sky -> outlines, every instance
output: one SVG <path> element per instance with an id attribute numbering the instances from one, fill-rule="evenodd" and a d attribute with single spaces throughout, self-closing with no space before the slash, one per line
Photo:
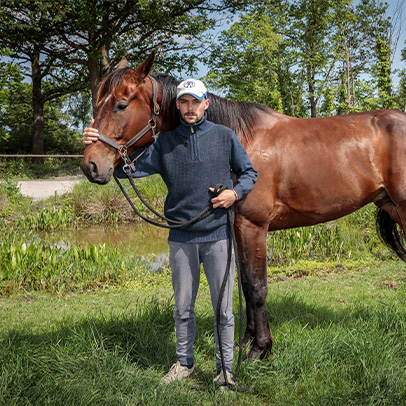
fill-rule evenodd
<path id="1" fill-rule="evenodd" d="M 401 62 L 401 50 L 406 47 L 406 0 L 388 0 L 389 7 L 388 8 L 388 13 L 391 17 L 399 3 L 401 6 L 401 14 L 399 17 L 399 21 L 400 35 L 398 43 L 394 55 L 392 69 L 406 69 L 406 62 Z M 398 79 L 396 76 L 394 79 L 394 84 L 398 84 Z"/>
<path id="2" fill-rule="evenodd" d="M 394 18 L 394 14 L 396 9 L 400 9 L 400 13 L 397 18 L 398 18 L 397 28 L 396 33 L 400 28 L 400 34 L 398 42 L 395 51 L 393 59 L 392 69 L 395 70 L 406 69 L 406 62 L 401 62 L 401 50 L 406 47 L 406 0 L 378 0 L 376 1 L 388 2 L 388 7 L 387 14 L 392 17 L 392 22 Z M 201 78 L 205 76 L 208 71 L 208 67 L 204 65 L 201 65 L 197 68 L 199 69 L 198 73 L 195 77 Z M 224 24 L 221 29 L 217 29 L 217 34 L 222 30 L 226 30 L 230 28 L 231 23 L 229 24 Z M 399 79 L 396 73 L 393 77 L 393 83 L 395 86 L 399 83 Z M 234 18 L 234 23 L 239 18 Z"/>

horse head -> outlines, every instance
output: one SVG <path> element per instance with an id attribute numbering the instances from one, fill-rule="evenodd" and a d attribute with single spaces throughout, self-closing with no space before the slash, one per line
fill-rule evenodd
<path id="1" fill-rule="evenodd" d="M 122 163 L 126 156 L 130 155 L 138 148 L 147 146 L 154 141 L 153 136 L 161 130 L 162 117 L 160 116 L 159 105 L 161 98 L 157 83 L 149 74 L 155 58 L 155 53 L 153 53 L 134 70 L 129 67 L 127 59 L 123 58 L 115 70 L 103 80 L 98 91 L 97 104 L 97 111 L 94 123 L 94 127 L 98 129 L 100 135 L 99 140 L 86 147 L 82 161 L 82 170 L 90 181 L 100 184 L 106 184 L 111 180 L 115 167 Z"/>

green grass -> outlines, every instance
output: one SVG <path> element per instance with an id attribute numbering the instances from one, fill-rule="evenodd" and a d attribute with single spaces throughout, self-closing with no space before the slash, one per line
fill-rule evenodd
<path id="1" fill-rule="evenodd" d="M 11 219 L 18 228 L 49 230 L 69 226 L 82 226 L 88 224 L 113 224 L 138 220 L 138 218 L 114 181 L 110 182 L 106 185 L 93 184 L 85 179 L 74 186 L 71 192 L 59 197 L 56 204 L 54 197 L 40 202 L 34 202 L 29 198 L 22 196 L 17 185 L 17 181 L 11 177 L 7 177 L 4 182 L 0 182 L 0 222 Z M 141 193 L 150 204 L 162 213 L 166 192 L 166 186 L 159 176 L 155 175 L 135 181 Z M 124 179 L 121 182 L 141 213 L 149 215 L 132 190 L 128 180 Z"/>
<path id="2" fill-rule="evenodd" d="M 146 291 L 118 288 L 105 289 L 96 293 L 71 293 L 60 296 L 33 293 L 0 299 L 0 372 L 0 405 L 11 405 L 255 405 L 403 405 L 406 398 L 406 350 L 404 339 L 406 332 L 405 283 L 404 264 L 396 263 L 351 273 L 294 279 L 270 284 L 267 305 L 274 342 L 273 355 L 264 361 L 243 363 L 238 384 L 251 387 L 247 393 L 222 393 L 211 386 L 215 368 L 212 312 L 207 286 L 201 285 L 197 303 L 196 376 L 188 383 L 160 387 L 159 380 L 175 360 L 175 344 L 172 291 L 169 282 Z M 209 386 L 205 391 L 192 390 L 191 385 Z"/>
<path id="3" fill-rule="evenodd" d="M 371 205 L 338 221 L 307 228 L 279 231 L 268 236 L 268 266 L 269 288 L 267 307 L 274 340 L 274 354 L 263 362 L 246 362 L 242 367 L 239 384 L 252 388 L 248 393 L 221 393 L 212 386 L 215 366 L 212 310 L 207 285 L 203 277 L 197 304 L 198 332 L 195 347 L 198 374 L 187 384 L 160 387 L 159 380 L 175 360 L 175 337 L 173 325 L 173 302 L 169 271 L 165 266 L 157 272 L 152 271 L 148 259 L 139 258 L 134 251 L 124 252 L 102 245 L 55 245 L 46 238 L 46 232 L 80 226 L 83 222 L 111 224 L 130 220 L 124 210 L 127 205 L 114 182 L 104 187 L 83 182 L 56 204 L 51 200 L 34 204 L 19 194 L 15 181 L 9 179 L 0 185 L 0 327 L 0 405 L 286 405 L 406 405 L 406 352 L 404 342 L 406 323 L 404 267 L 379 240 L 373 228 L 374 209 Z M 163 184 L 151 178 L 139 184 L 154 207 L 162 207 L 164 191 Z M 193 390 L 190 385 L 208 386 L 204 391 Z"/>

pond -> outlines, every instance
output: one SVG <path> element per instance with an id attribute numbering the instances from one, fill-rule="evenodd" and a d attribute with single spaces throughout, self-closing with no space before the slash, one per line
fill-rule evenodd
<path id="1" fill-rule="evenodd" d="M 106 244 L 107 246 L 114 247 L 123 252 L 131 251 L 135 254 L 142 256 L 150 254 L 168 254 L 168 245 L 167 241 L 168 235 L 168 230 L 166 229 L 150 225 L 146 223 L 129 223 L 129 224 L 94 226 L 82 229 L 57 231 L 47 235 L 47 239 L 50 239 L 54 244 L 66 245 L 72 243 L 81 245 L 90 244 Z"/>

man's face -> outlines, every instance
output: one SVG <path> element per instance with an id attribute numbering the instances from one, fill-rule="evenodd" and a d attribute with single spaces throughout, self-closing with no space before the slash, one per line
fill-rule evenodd
<path id="1" fill-rule="evenodd" d="M 193 95 L 185 95 L 181 96 L 176 102 L 176 105 L 180 112 L 180 114 L 184 122 L 188 124 L 193 124 L 201 120 L 204 116 L 204 111 L 208 108 L 209 104 L 209 100 L 205 98 L 201 100 L 196 99 Z"/>

